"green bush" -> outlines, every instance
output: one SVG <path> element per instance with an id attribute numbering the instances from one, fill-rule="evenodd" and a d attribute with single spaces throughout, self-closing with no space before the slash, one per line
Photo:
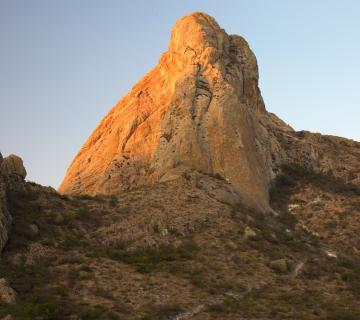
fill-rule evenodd
<path id="1" fill-rule="evenodd" d="M 327 320 L 359 320 L 360 318 L 360 311 L 343 310 L 340 310 L 332 312 L 327 316 Z"/>
<path id="2" fill-rule="evenodd" d="M 66 236 L 64 240 L 61 243 L 61 248 L 66 251 L 74 249 L 79 247 L 83 244 L 82 240 L 76 237 L 70 236 Z"/>
<path id="3" fill-rule="evenodd" d="M 286 165 L 282 166 L 282 173 L 277 176 L 270 191 L 270 195 L 271 203 L 276 207 L 281 207 L 284 203 L 286 204 L 289 197 L 295 188 L 307 183 L 309 183 L 325 191 L 330 192 L 344 194 L 360 195 L 360 189 L 352 183 L 346 183 L 341 179 L 335 176 L 331 173 L 326 173 L 316 172 L 310 169 L 293 164 L 294 165 Z"/>
<path id="4" fill-rule="evenodd" d="M 158 269 L 164 264 L 175 261 L 184 260 L 189 260 L 193 258 L 198 249 L 197 245 L 192 241 L 188 240 L 181 245 L 177 247 L 169 245 L 163 245 L 157 248 L 150 248 L 140 249 L 130 252 L 126 251 L 122 249 L 108 249 L 106 252 L 109 258 L 126 263 L 135 267 L 138 272 L 145 273 L 149 273 Z"/>

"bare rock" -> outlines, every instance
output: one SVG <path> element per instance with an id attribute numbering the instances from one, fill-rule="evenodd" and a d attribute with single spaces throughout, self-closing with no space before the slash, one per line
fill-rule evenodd
<path id="1" fill-rule="evenodd" d="M 286 259 L 277 259 L 279 260 L 274 260 L 270 262 L 270 267 L 275 271 L 279 273 L 287 273 L 289 271 L 289 267 L 288 263 Z"/>
<path id="2" fill-rule="evenodd" d="M 64 223 L 65 220 L 62 214 L 60 213 L 56 213 L 55 217 L 54 222 L 59 225 L 60 224 Z"/>
<path id="3" fill-rule="evenodd" d="M 161 56 L 157 65 L 134 86 L 107 114 L 85 143 L 71 164 L 58 191 L 67 194 L 114 194 L 143 185 L 176 179 L 180 170 L 197 171 L 214 176 L 219 175 L 231 184 L 234 191 L 229 199 L 229 193 L 218 196 L 233 203 L 232 196 L 246 205 L 263 212 L 271 212 L 269 201 L 269 191 L 272 181 L 280 172 L 283 164 L 291 163 L 300 164 L 316 171 L 330 171 L 360 185 L 360 172 L 357 167 L 360 154 L 360 144 L 354 141 L 304 132 L 297 132 L 265 108 L 258 84 L 259 75 L 256 58 L 245 39 L 236 35 L 228 35 L 213 18 L 203 13 L 193 13 L 178 20 L 172 31 L 168 51 Z M 339 154 L 333 146 L 342 146 L 347 152 Z"/>
<path id="4" fill-rule="evenodd" d="M 24 232 L 29 239 L 33 239 L 36 238 L 36 237 L 39 233 L 39 227 L 35 224 L 31 224 L 26 227 L 28 228 L 25 228 Z"/>
<path id="5" fill-rule="evenodd" d="M 247 239 L 252 239 L 256 238 L 257 234 L 256 233 L 251 227 L 247 226 L 246 226 L 244 230 L 244 238 Z"/>
<path id="6" fill-rule="evenodd" d="M 111 194 L 143 184 L 158 182 L 168 171 L 180 166 L 210 174 L 219 174 L 233 184 L 238 192 L 239 199 L 251 206 L 263 211 L 269 209 L 268 196 L 270 177 L 256 143 L 257 131 L 261 131 L 256 116 L 266 112 L 258 85 L 258 70 L 255 56 L 244 39 L 239 36 L 230 36 L 208 15 L 201 13 L 194 13 L 180 19 L 175 25 L 172 32 L 168 51 L 163 54 L 157 66 L 144 77 L 107 115 L 89 138 L 71 165 L 59 190 L 63 193 L 72 194 L 93 194 L 100 193 Z"/>
<path id="7" fill-rule="evenodd" d="M 20 176 L 24 180 L 27 174 L 26 170 L 23 164 L 23 162 L 21 158 L 13 154 L 3 159 L 3 161 L 1 165 L 1 170 L 4 175 L 9 175 L 14 174 Z"/>
<path id="8" fill-rule="evenodd" d="M 11 288 L 7 283 L 6 279 L 2 278 L 0 280 L 0 302 L 6 304 L 14 304 L 16 303 L 17 295 L 14 289 Z"/>
<path id="9" fill-rule="evenodd" d="M 293 275 L 293 277 L 295 277 L 299 276 L 302 272 L 304 268 L 305 264 L 304 262 L 301 262 L 299 263 L 294 266 Z"/>
<path id="10" fill-rule="evenodd" d="M 11 216 L 7 208 L 6 191 L 6 185 L 3 178 L 0 173 L 0 253 L 1 251 L 5 245 L 8 239 L 8 231 L 11 224 L 12 220 Z"/>
<path id="11" fill-rule="evenodd" d="M 22 159 L 15 155 L 11 155 L 5 158 L 4 159 L 0 153 L 0 254 L 8 239 L 8 234 L 12 220 L 11 215 L 7 207 L 7 200 L 8 192 L 24 191 L 25 188 L 24 179 L 26 176 L 26 171 L 23 165 Z"/>

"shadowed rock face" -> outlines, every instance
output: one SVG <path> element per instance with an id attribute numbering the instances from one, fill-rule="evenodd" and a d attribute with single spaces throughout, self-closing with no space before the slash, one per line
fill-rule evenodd
<path id="1" fill-rule="evenodd" d="M 0 152 L 0 254 L 8 239 L 9 230 L 12 220 L 11 214 L 9 212 L 7 206 L 7 193 L 10 191 L 19 191 L 23 190 L 24 186 L 24 180 L 26 176 L 26 171 L 23 165 L 22 159 L 15 155 L 10 155 L 4 159 Z"/>
<path id="2" fill-rule="evenodd" d="M 233 185 L 240 201 L 263 212 L 270 210 L 268 195 L 271 182 L 278 172 L 281 163 L 301 161 L 302 165 L 321 171 L 320 159 L 314 144 L 296 135 L 294 131 L 275 116 L 266 111 L 258 86 L 258 70 L 256 58 L 245 40 L 239 36 L 228 35 L 211 17 L 203 13 L 193 13 L 178 20 L 173 28 L 168 51 L 161 56 L 157 66 L 136 84 L 103 119 L 84 145 L 70 166 L 58 191 L 68 194 L 113 194 L 142 185 L 175 179 L 186 172 L 195 170 L 208 174 L 220 175 Z"/>

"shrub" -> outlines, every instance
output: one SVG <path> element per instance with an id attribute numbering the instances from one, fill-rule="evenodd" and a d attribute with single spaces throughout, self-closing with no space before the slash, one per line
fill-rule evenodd
<path id="1" fill-rule="evenodd" d="M 29 300 L 24 303 L 12 313 L 16 316 L 16 319 L 26 320 L 39 319 L 54 319 L 58 318 L 60 311 L 60 306 L 54 303 L 44 302 L 40 302 L 38 297 L 32 296 Z"/>
<path id="2" fill-rule="evenodd" d="M 142 317 L 142 320 L 165 320 L 172 319 L 184 311 L 182 307 L 178 305 L 173 304 L 171 305 L 150 305 L 146 306 L 144 311 L 145 315 L 145 316 Z"/>
<path id="3" fill-rule="evenodd" d="M 339 311 L 334 311 L 328 314 L 327 319 L 330 320 L 356 320 L 360 319 L 360 313 L 359 311 L 343 310 L 337 310 Z"/>
<path id="4" fill-rule="evenodd" d="M 63 240 L 61 244 L 61 248 L 66 251 L 71 250 L 75 248 L 79 247 L 83 244 L 82 243 L 81 239 L 80 239 L 76 237 L 70 236 L 66 236 L 64 240 Z"/>
<path id="5" fill-rule="evenodd" d="M 103 306 L 99 305 L 94 305 L 96 306 L 86 306 L 82 307 L 83 309 L 80 313 L 80 317 L 81 319 L 92 320 L 116 320 L 120 318 L 114 313 L 110 311 L 107 311 Z"/>
<path id="6" fill-rule="evenodd" d="M 107 252 L 108 257 L 114 260 L 122 261 L 123 262 L 134 266 L 138 272 L 145 273 L 149 273 L 158 269 L 164 264 L 175 261 L 182 260 L 189 260 L 193 258 L 198 249 L 197 245 L 192 241 L 188 240 L 181 245 L 177 247 L 169 245 L 163 245 L 157 248 L 150 248 L 140 249 L 130 252 L 120 249 L 108 249 Z"/>
<path id="7" fill-rule="evenodd" d="M 294 188 L 299 184 L 309 183 L 325 191 L 336 193 L 360 195 L 360 189 L 352 183 L 345 183 L 345 181 L 340 178 L 336 177 L 330 172 L 326 173 L 316 172 L 310 169 L 293 164 L 294 165 L 286 165 L 282 166 L 282 173 L 276 177 L 270 192 L 270 197 L 273 204 L 282 204 L 289 196 Z"/>

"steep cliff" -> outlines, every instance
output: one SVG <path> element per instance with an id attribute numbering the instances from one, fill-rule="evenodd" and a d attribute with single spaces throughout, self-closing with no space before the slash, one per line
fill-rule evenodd
<path id="1" fill-rule="evenodd" d="M 266 112 L 258 85 L 258 70 L 255 56 L 244 39 L 238 36 L 229 36 L 219 26 L 214 19 L 203 13 L 194 13 L 182 18 L 176 23 L 172 32 L 168 51 L 163 54 L 157 66 L 135 85 L 129 94 L 123 97 L 102 121 L 87 141 L 71 165 L 60 188 L 61 193 L 78 194 L 94 194 L 98 193 L 111 194 L 140 185 L 171 179 L 186 171 L 196 170 L 210 174 L 219 174 L 234 185 L 243 201 L 250 205 L 263 209 L 268 209 L 268 190 L 271 176 L 266 161 L 269 157 L 259 153 L 257 140 L 260 129 L 257 117 Z"/>
<path id="2" fill-rule="evenodd" d="M 203 13 L 193 13 L 178 20 L 173 28 L 168 51 L 162 55 L 157 66 L 135 85 L 103 119 L 77 155 L 68 170 L 59 191 L 66 194 L 115 194 L 138 186 L 175 179 L 187 172 L 198 171 L 206 174 L 219 175 L 231 183 L 239 200 L 251 207 L 264 211 L 269 211 L 269 191 L 272 181 L 281 170 L 281 166 L 288 163 L 298 163 L 313 170 L 325 172 L 330 171 L 339 176 L 344 175 L 336 155 L 329 153 L 329 145 L 346 145 L 355 150 L 352 156 L 348 153 L 346 162 L 351 168 L 345 172 L 353 175 L 352 181 L 360 181 L 358 168 L 359 144 L 352 141 L 307 133 L 297 133 L 274 115 L 266 111 L 258 86 L 258 69 L 256 57 L 242 37 L 228 34 L 209 16 Z"/>
<path id="3" fill-rule="evenodd" d="M 8 239 L 9 230 L 11 225 L 12 219 L 11 215 L 8 210 L 7 205 L 7 193 L 13 191 L 19 191 L 24 189 L 24 180 L 26 176 L 26 171 L 23 165 L 22 159 L 15 155 L 11 155 L 5 158 L 4 159 L 0 153 L 0 254 Z"/>

